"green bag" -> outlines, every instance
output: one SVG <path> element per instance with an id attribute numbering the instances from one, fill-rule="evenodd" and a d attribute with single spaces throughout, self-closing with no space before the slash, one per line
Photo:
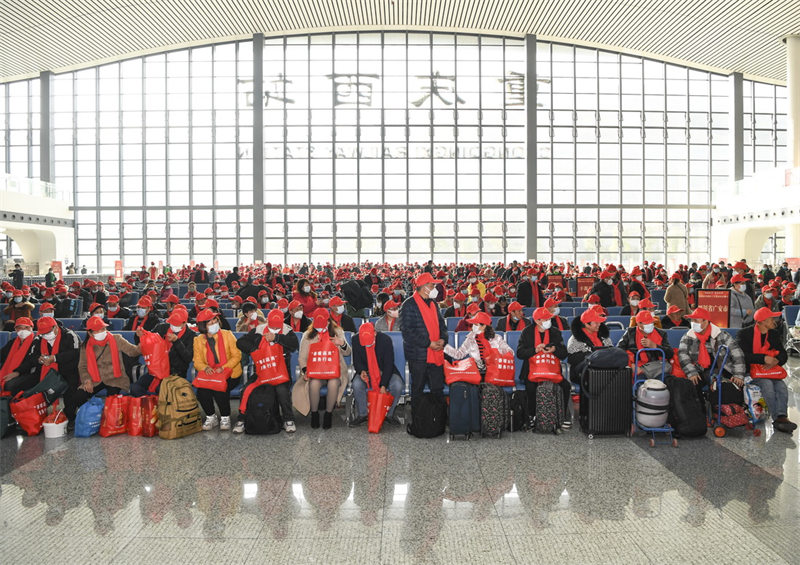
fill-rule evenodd
<path id="1" fill-rule="evenodd" d="M 52 404 L 57 399 L 61 397 L 68 390 L 68 385 L 65 379 L 55 370 L 51 369 L 43 379 L 36 385 L 24 392 L 22 397 L 26 398 L 36 393 L 40 392 L 44 394 L 45 399 L 48 404 Z"/>

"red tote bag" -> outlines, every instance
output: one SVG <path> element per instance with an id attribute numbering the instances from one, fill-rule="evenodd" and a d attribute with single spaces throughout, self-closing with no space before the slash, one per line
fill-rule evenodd
<path id="1" fill-rule="evenodd" d="M 490 384 L 505 387 L 511 387 L 515 385 L 515 360 L 513 351 L 505 354 L 496 353 L 488 360 L 485 381 Z"/>
<path id="2" fill-rule="evenodd" d="M 156 333 L 147 331 L 143 331 L 140 340 L 140 348 L 149 372 L 154 377 L 162 380 L 170 376 L 170 372 L 169 351 L 166 340 L 162 338 Z"/>
<path id="3" fill-rule="evenodd" d="M 126 430 L 128 435 L 133 436 L 142 436 L 142 401 L 144 397 L 130 397 L 128 405 L 128 413 L 126 421 Z"/>
<path id="4" fill-rule="evenodd" d="M 41 431 L 45 417 L 47 416 L 47 410 L 48 406 L 43 393 L 36 393 L 26 398 L 22 398 L 23 391 L 20 391 L 10 402 L 11 415 L 28 436 L 35 436 Z"/>
<path id="5" fill-rule="evenodd" d="M 448 386 L 455 382 L 465 382 L 471 384 L 479 384 L 481 381 L 481 376 L 475 360 L 471 357 L 469 357 L 452 363 L 445 361 L 444 365 L 445 381 Z"/>
<path id="6" fill-rule="evenodd" d="M 383 423 L 395 398 L 390 393 L 382 393 L 378 390 L 374 389 L 367 392 L 368 408 L 368 433 L 379 433 Z"/>
<path id="7" fill-rule="evenodd" d="M 226 368 L 220 373 L 213 372 L 209 374 L 204 371 L 198 372 L 195 378 L 191 383 L 194 387 L 223 392 L 227 390 L 228 380 L 232 373 L 232 369 Z"/>
<path id="8" fill-rule="evenodd" d="M 250 354 L 251 359 L 253 360 L 258 383 L 263 384 L 278 385 L 284 383 L 289 382 L 289 376 L 287 371 L 282 347 L 278 346 L 273 347 L 267 346 L 265 347 L 260 347 Z"/>
<path id="9" fill-rule="evenodd" d="M 131 397 L 119 394 L 107 397 L 104 406 L 99 433 L 100 436 L 105 437 L 127 433 L 127 426 L 128 408 Z"/>
<path id="10" fill-rule="evenodd" d="M 339 354 L 336 346 L 329 340 L 314 343 L 309 346 L 308 358 L 306 374 L 309 379 L 315 379 L 328 380 L 335 379 L 340 377 L 340 363 Z"/>
<path id="11" fill-rule="evenodd" d="M 531 357 L 529 361 L 529 366 L 528 379 L 532 382 L 540 382 L 549 381 L 559 383 L 563 378 L 561 372 L 561 363 L 559 359 L 551 353 L 541 352 Z"/>

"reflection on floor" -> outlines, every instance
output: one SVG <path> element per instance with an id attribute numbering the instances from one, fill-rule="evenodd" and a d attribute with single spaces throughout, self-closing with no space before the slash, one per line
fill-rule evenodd
<path id="1" fill-rule="evenodd" d="M 576 428 L 557 437 L 522 433 L 506 434 L 499 440 L 448 441 L 444 438 L 416 440 L 397 427 L 387 427 L 378 435 L 368 435 L 364 427 L 349 431 L 339 419 L 332 430 L 312 430 L 301 417 L 296 435 L 236 436 L 217 430 L 174 441 L 124 436 L 61 440 L 15 437 L 0 440 L 2 483 L 0 553 L 3 563 L 199 563 L 593 563 L 699 563 L 720 562 L 797 563 L 800 534 L 800 468 L 796 435 L 774 433 L 768 423 L 759 438 L 740 428 L 724 437 L 682 440 L 677 450 L 667 446 L 649 447 L 644 437 L 588 439 Z M 800 421 L 800 364 L 793 358 L 790 382 L 790 419 Z"/>

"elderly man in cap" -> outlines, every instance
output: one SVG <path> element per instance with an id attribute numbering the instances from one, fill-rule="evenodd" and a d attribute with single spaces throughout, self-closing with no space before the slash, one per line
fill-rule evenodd
<path id="1" fill-rule="evenodd" d="M 96 392 L 103 389 L 107 390 L 108 395 L 118 394 L 123 391 L 127 392 L 130 387 L 130 381 L 124 369 L 122 354 L 136 358 L 142 353 L 137 345 L 132 344 L 117 334 L 111 334 L 108 330 L 108 326 L 100 317 L 92 316 L 87 323 L 87 338 L 81 349 L 78 370 L 81 383 L 76 390 L 71 391 L 72 399 L 76 406 L 82 405 Z"/>
<path id="2" fill-rule="evenodd" d="M 515 301 L 508 305 L 508 315 L 499 319 L 495 329 L 498 331 L 523 331 L 531 322 L 523 317 L 523 307 L 519 302 Z"/>
<path id="3" fill-rule="evenodd" d="M 39 382 L 40 374 L 30 362 L 26 364 L 27 371 L 23 372 L 19 370 L 30 353 L 34 341 L 33 322 L 29 317 L 20 317 L 15 320 L 14 329 L 16 333 L 16 337 L 8 342 L 0 351 L 0 379 L 3 383 L 4 390 L 13 397 L 19 392 L 29 389 Z"/>
<path id="4" fill-rule="evenodd" d="M 788 371 L 783 367 L 789 359 L 780 332 L 777 328 L 777 320 L 780 314 L 762 306 L 754 315 L 755 324 L 738 332 L 736 340 L 744 355 L 745 362 L 755 385 L 760 388 L 773 422 L 773 429 L 790 434 L 798 427 L 788 419 L 788 390 L 785 381 Z"/>
<path id="5" fill-rule="evenodd" d="M 292 300 L 288 305 L 288 311 L 285 317 L 285 323 L 291 327 L 292 331 L 297 332 L 305 332 L 307 328 L 311 325 L 311 319 L 305 316 L 303 306 L 298 300 Z"/>
<path id="6" fill-rule="evenodd" d="M 153 331 L 166 341 L 169 354 L 170 374 L 186 378 L 189 367 L 193 360 L 193 344 L 196 333 L 187 326 L 188 313 L 185 307 L 178 305 L 172 312 L 164 323 L 158 325 Z M 156 378 L 148 372 L 140 377 L 137 381 L 131 384 L 130 391 L 132 396 L 142 396 L 148 394 L 158 394 L 160 387 L 161 379 Z"/>
<path id="7" fill-rule="evenodd" d="M 697 308 L 689 315 L 685 317 L 691 321 L 691 328 L 681 339 L 678 352 L 678 357 L 682 370 L 686 375 L 696 386 L 701 399 L 703 399 L 701 392 L 703 387 L 709 383 L 710 369 L 719 347 L 725 345 L 729 350 L 729 354 L 725 369 L 735 384 L 740 387 L 744 385 L 744 378 L 747 373 L 743 352 L 732 336 L 712 323 L 710 313 L 705 308 Z"/>
<path id="8" fill-rule="evenodd" d="M 356 327 L 352 317 L 345 313 L 345 306 L 346 302 L 338 296 L 334 296 L 329 301 L 328 305 L 330 312 L 330 317 L 346 332 L 356 332 Z"/>
<path id="9" fill-rule="evenodd" d="M 675 305 L 668 307 L 666 315 L 661 318 L 662 329 L 666 330 L 674 328 L 689 328 L 690 324 L 684 317 L 683 310 L 679 307 Z"/>
<path id="10" fill-rule="evenodd" d="M 354 392 L 355 407 L 357 414 L 356 418 L 350 422 L 350 426 L 358 426 L 367 421 L 367 389 L 377 387 L 383 393 L 387 392 L 393 396 L 394 400 L 389 410 L 386 421 L 391 424 L 401 424 L 394 412 L 403 390 L 404 382 L 398 369 L 394 364 L 394 348 L 391 338 L 378 331 L 371 323 L 364 323 L 359 327 L 358 334 L 352 337 L 352 360 L 355 374 L 351 384 Z"/>
<path id="11" fill-rule="evenodd" d="M 638 313 L 635 317 L 636 326 L 628 328 L 616 346 L 629 352 L 630 363 L 633 368 L 634 361 L 638 361 L 638 368 L 637 373 L 645 378 L 662 378 L 662 358 L 664 358 L 664 375 L 669 374 L 671 370 L 671 360 L 673 356 L 673 350 L 669 343 L 667 335 L 662 329 L 657 329 L 655 323 L 656 319 L 651 312 L 645 310 Z M 639 349 L 652 349 L 657 348 L 663 350 L 664 354 L 650 351 L 642 354 L 636 360 L 636 354 Z"/>
<path id="12" fill-rule="evenodd" d="M 139 299 L 135 314 L 129 318 L 123 328 L 126 331 L 135 331 L 141 328 L 150 331 L 154 329 L 160 322 L 157 312 L 153 308 L 153 304 L 150 298 L 145 296 Z"/>
<path id="13" fill-rule="evenodd" d="M 443 397 L 444 379 L 444 347 L 447 342 L 447 328 L 436 302 L 438 291 L 434 288 L 440 281 L 436 280 L 428 273 L 424 273 L 415 279 L 414 284 L 416 290 L 413 295 L 403 302 L 400 312 L 400 326 L 403 336 L 405 356 L 408 364 L 411 381 L 412 413 L 415 404 L 421 396 L 427 383 L 432 394 L 439 397 Z"/>

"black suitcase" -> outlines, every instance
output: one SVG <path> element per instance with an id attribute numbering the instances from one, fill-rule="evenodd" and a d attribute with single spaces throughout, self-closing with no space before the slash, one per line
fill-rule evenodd
<path id="1" fill-rule="evenodd" d="M 620 369 L 597 369 L 587 368 L 581 378 L 581 390 L 579 412 L 579 418 L 582 431 L 588 435 L 590 440 L 595 435 L 630 435 L 632 423 L 632 373 L 630 368 Z"/>
<path id="2" fill-rule="evenodd" d="M 462 382 L 455 382 L 450 387 L 449 425 L 450 439 L 460 435 L 469 440 L 473 432 L 477 433 L 481 431 L 480 396 L 478 386 Z"/>
<path id="3" fill-rule="evenodd" d="M 410 424 L 407 424 L 407 433 L 419 438 L 430 438 L 439 436 L 445 433 L 447 410 L 444 401 L 441 397 L 428 393 L 424 393 L 417 398 L 412 400 L 412 420 Z"/>

